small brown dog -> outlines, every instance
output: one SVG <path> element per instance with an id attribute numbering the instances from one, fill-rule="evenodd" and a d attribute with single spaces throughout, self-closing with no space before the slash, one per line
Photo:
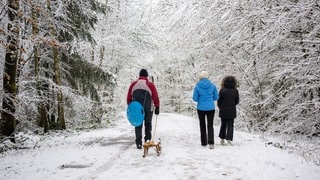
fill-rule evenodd
<path id="1" fill-rule="evenodd" d="M 144 158 L 147 154 L 150 147 L 155 147 L 156 152 L 158 156 L 160 155 L 162 147 L 161 146 L 161 142 L 159 138 L 156 144 L 153 140 L 151 141 L 147 141 L 147 142 L 143 144 L 144 152 L 143 156 Z"/>

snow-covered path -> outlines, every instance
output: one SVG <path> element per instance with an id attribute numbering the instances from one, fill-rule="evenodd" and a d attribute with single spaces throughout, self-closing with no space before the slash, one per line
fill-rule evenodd
<path id="1" fill-rule="evenodd" d="M 120 120 L 119 125 L 112 128 L 70 135 L 62 135 L 45 139 L 39 142 L 38 148 L 8 152 L 0 157 L 0 179 L 7 180 L 31 180 L 79 179 L 83 180 L 94 179 L 126 179 L 137 179 L 141 180 L 164 179 L 168 180 L 187 179 L 220 179 L 241 179 L 245 180 L 268 179 L 292 179 L 315 180 L 320 178 L 320 167 L 305 161 L 302 157 L 274 147 L 265 145 L 258 136 L 239 132 L 235 132 L 235 146 L 222 146 L 218 144 L 218 127 L 215 127 L 215 149 L 200 146 L 199 128 L 197 119 L 175 114 L 163 114 L 159 114 L 156 138 L 161 138 L 163 150 L 161 155 L 157 156 L 152 149 L 146 158 L 142 157 L 143 151 L 135 148 L 133 127 L 124 118 Z"/>

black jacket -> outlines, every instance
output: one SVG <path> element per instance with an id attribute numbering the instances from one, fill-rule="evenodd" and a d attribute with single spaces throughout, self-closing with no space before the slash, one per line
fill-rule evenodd
<path id="1" fill-rule="evenodd" d="M 219 92 L 219 98 L 217 104 L 218 102 L 219 112 L 219 117 L 224 118 L 236 118 L 236 106 L 239 102 L 239 93 L 237 89 L 235 88 L 222 88 Z"/>

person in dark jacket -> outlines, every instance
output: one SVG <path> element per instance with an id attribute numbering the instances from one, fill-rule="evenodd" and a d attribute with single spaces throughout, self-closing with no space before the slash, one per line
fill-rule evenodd
<path id="1" fill-rule="evenodd" d="M 146 69 L 141 69 L 139 74 L 139 78 L 130 84 L 129 89 L 127 95 L 127 105 L 128 105 L 133 101 L 137 101 L 141 103 L 144 108 L 145 115 L 144 119 L 145 131 L 144 141 L 147 142 L 145 141 L 151 140 L 152 123 L 153 109 L 154 109 L 152 105 L 154 105 L 155 109 L 154 111 L 157 116 L 159 112 L 160 103 L 157 90 L 154 84 L 148 80 L 148 73 Z M 135 127 L 135 138 L 136 136 L 135 142 L 138 149 L 142 149 L 142 131 L 143 123 L 140 127 Z"/>
<path id="2" fill-rule="evenodd" d="M 219 98 L 217 89 L 215 85 L 208 79 L 209 75 L 210 74 L 206 71 L 202 71 L 199 75 L 199 81 L 196 85 L 194 89 L 193 96 L 193 100 L 197 102 L 197 111 L 199 119 L 200 131 L 201 145 L 205 147 L 208 143 L 210 147 L 210 149 L 214 148 L 214 130 L 213 126 L 215 110 L 215 106 L 214 101 L 215 101 Z M 206 127 L 206 122 L 205 120 L 207 116 L 207 125 Z M 208 135 L 207 133 L 208 130 Z"/>
<path id="3" fill-rule="evenodd" d="M 223 78 L 221 86 L 222 87 L 219 92 L 218 109 L 219 107 L 219 116 L 221 119 L 221 124 L 220 129 L 219 136 L 221 139 L 220 144 L 224 145 L 226 139 L 228 144 L 232 145 L 234 128 L 234 120 L 236 117 L 236 106 L 239 102 L 239 93 L 237 89 L 236 90 L 237 84 L 236 77 L 232 76 L 227 76 Z"/>

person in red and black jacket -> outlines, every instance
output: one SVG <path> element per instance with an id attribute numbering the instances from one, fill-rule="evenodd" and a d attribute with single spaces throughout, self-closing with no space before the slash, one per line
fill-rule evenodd
<path id="1" fill-rule="evenodd" d="M 141 69 L 139 74 L 139 78 L 130 84 L 127 96 L 127 105 L 128 105 L 133 101 L 139 101 L 144 108 L 145 114 L 144 122 L 145 128 L 145 136 L 144 138 L 145 142 L 149 140 L 151 140 L 152 125 L 153 107 L 152 105 L 154 105 L 155 109 L 154 111 L 157 116 L 159 112 L 160 103 L 157 90 L 155 86 L 152 82 L 149 81 L 148 77 L 148 73 L 146 69 Z M 138 149 L 142 149 L 142 126 L 144 125 L 142 125 L 138 127 L 135 127 L 135 135 L 136 139 L 135 142 L 137 146 Z"/>

